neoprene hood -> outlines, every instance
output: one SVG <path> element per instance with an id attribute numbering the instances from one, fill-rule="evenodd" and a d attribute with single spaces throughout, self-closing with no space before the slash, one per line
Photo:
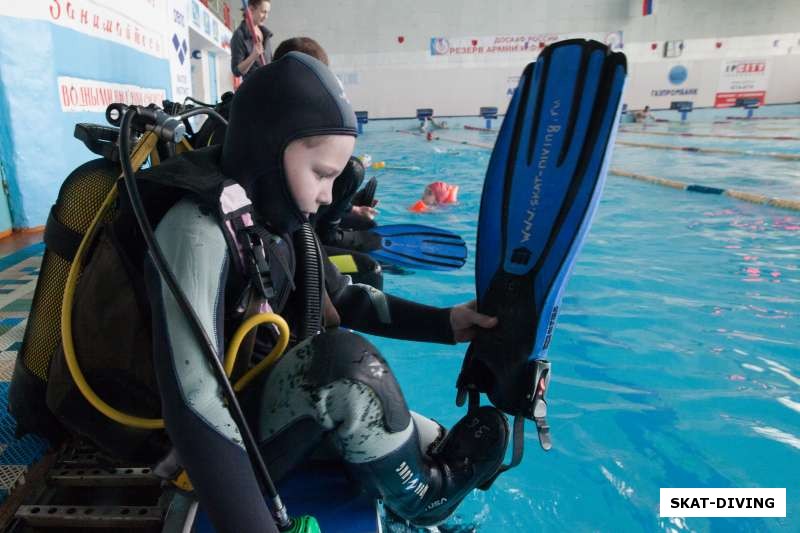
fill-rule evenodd
<path id="1" fill-rule="evenodd" d="M 290 52 L 279 60 L 260 68 L 243 83 L 234 96 L 222 156 L 222 171 L 245 187 L 259 215 L 275 230 L 282 233 L 291 232 L 306 221 L 291 195 L 283 164 L 283 153 L 290 142 L 302 138 L 320 135 L 357 135 L 356 119 L 350 103 L 339 80 L 324 64 L 308 55 L 297 52 Z"/>

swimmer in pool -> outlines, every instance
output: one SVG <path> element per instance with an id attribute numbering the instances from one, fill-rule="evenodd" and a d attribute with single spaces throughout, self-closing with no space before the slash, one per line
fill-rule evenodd
<path id="1" fill-rule="evenodd" d="M 409 210 L 415 212 L 422 212 L 434 207 L 442 205 L 457 203 L 457 197 L 459 186 L 446 183 L 442 181 L 437 181 L 426 186 L 421 199 L 411 206 Z"/>

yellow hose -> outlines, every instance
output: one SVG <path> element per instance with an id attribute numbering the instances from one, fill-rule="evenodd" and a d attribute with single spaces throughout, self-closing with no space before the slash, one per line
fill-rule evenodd
<path id="1" fill-rule="evenodd" d="M 164 419 L 155 419 L 133 416 L 118 410 L 108 404 L 97 395 L 87 382 L 77 361 L 73 340 L 72 329 L 72 311 L 74 296 L 84 256 L 86 250 L 93 241 L 100 222 L 118 197 L 118 187 L 114 185 L 93 219 L 90 226 L 82 240 L 70 267 L 62 303 L 61 322 L 62 343 L 66 362 L 71 375 L 79 390 L 90 404 L 107 417 L 121 424 L 143 429 L 159 429 L 164 427 Z M 149 154 L 155 147 L 158 139 L 155 134 L 148 132 L 138 142 L 131 156 L 132 167 L 136 170 L 143 164 Z"/>
<path id="2" fill-rule="evenodd" d="M 186 138 L 183 138 L 176 148 L 176 152 L 178 153 L 182 153 L 186 152 L 193 151 L 193 147 L 192 146 Z"/>
<path id="3" fill-rule="evenodd" d="M 283 354 L 289 340 L 289 328 L 285 320 L 280 316 L 274 313 L 261 313 L 253 316 L 240 325 L 230 342 L 225 358 L 225 372 L 230 377 L 234 367 L 239 348 L 246 335 L 253 329 L 261 324 L 270 323 L 275 325 L 279 331 L 279 338 L 277 344 L 264 359 L 251 369 L 234 384 L 234 391 L 239 392 L 262 372 L 273 365 Z"/>
<path id="4" fill-rule="evenodd" d="M 70 267 L 62 303 L 61 322 L 61 332 L 64 354 L 69 371 L 79 390 L 89 403 L 105 416 L 121 424 L 142 429 L 160 429 L 164 427 L 164 420 L 160 418 L 147 418 L 131 415 L 114 408 L 98 396 L 88 383 L 77 361 L 72 332 L 72 310 L 75 292 L 85 252 L 94 238 L 101 221 L 118 197 L 118 188 L 115 184 L 106 197 L 82 240 Z M 277 344 L 266 358 L 246 373 L 234 386 L 234 390 L 238 392 L 251 381 L 280 358 L 289 341 L 289 329 L 284 319 L 275 313 L 264 313 L 253 316 L 242 324 L 236 331 L 226 354 L 225 366 L 226 374 L 230 376 L 240 344 L 249 331 L 260 324 L 271 323 L 277 325 L 280 335 Z M 131 160 L 134 171 L 138 170 L 155 147 L 158 140 L 154 133 L 148 132 L 138 142 L 131 156 Z"/>

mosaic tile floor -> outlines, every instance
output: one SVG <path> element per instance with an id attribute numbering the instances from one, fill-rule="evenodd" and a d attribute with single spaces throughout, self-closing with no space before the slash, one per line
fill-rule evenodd
<path id="1" fill-rule="evenodd" d="M 39 271 L 44 245 L 41 243 L 32 245 L 0 258 L 0 503 L 4 500 L 15 486 L 23 479 L 28 467 L 42 456 L 48 445 L 46 441 L 29 435 L 20 440 L 15 437 L 16 423 L 8 412 L 8 390 L 15 362 L 23 337 Z"/>

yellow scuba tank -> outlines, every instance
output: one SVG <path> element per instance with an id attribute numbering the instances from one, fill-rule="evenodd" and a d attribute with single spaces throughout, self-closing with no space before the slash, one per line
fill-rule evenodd
<path id="1" fill-rule="evenodd" d="M 76 124 L 74 135 L 92 151 L 102 156 L 81 165 L 72 171 L 63 183 L 48 217 L 44 234 L 45 249 L 22 344 L 16 360 L 9 391 L 9 410 L 16 420 L 18 436 L 34 433 L 47 438 L 56 445 L 69 435 L 63 425 L 47 406 L 46 397 L 52 362 L 61 345 L 61 323 L 62 301 L 69 272 L 78 249 L 97 212 L 121 175 L 121 168 L 116 147 L 117 129 L 93 124 Z M 144 162 L 155 146 L 149 143 L 132 154 L 138 166 Z M 114 213 L 113 207 L 106 218 L 111 218 Z"/>
<path id="2" fill-rule="evenodd" d="M 96 212 L 120 175 L 120 165 L 104 157 L 87 162 L 75 169 L 64 182 L 49 216 L 44 234 L 45 250 L 30 312 L 21 347 L 16 361 L 9 392 L 9 409 L 17 421 L 18 436 L 36 432 L 57 444 L 65 435 L 62 426 L 51 413 L 45 402 L 48 375 L 51 360 L 61 341 L 60 322 L 62 300 L 67 277 L 76 251 Z"/>

